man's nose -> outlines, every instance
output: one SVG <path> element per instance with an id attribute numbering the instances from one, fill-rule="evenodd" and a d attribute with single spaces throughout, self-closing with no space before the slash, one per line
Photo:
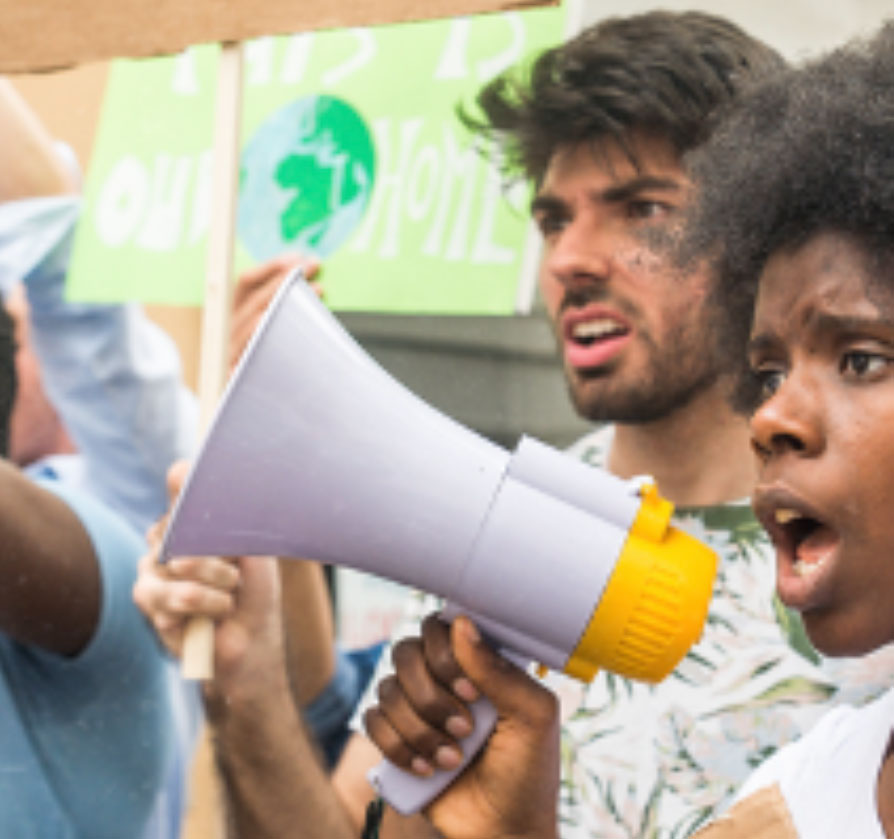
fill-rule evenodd
<path id="1" fill-rule="evenodd" d="M 806 457 L 816 456 L 824 449 L 824 439 L 821 404 L 815 391 L 807 381 L 792 378 L 789 374 L 775 392 L 760 405 L 751 418 L 752 446 L 764 463 L 772 458 L 790 454 Z"/>
<path id="2" fill-rule="evenodd" d="M 578 283 L 605 280 L 610 276 L 613 257 L 613 249 L 612 238 L 607 231 L 601 229 L 596 225 L 581 219 L 575 219 L 567 224 L 557 235 L 555 239 L 548 248 L 545 263 L 546 270 L 558 280 L 567 285 Z"/>

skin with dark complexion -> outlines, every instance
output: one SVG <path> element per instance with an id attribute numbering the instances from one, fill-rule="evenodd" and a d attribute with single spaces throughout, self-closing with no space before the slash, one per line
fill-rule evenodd
<path id="1" fill-rule="evenodd" d="M 777 548 L 777 590 L 784 603 L 801 611 L 812 643 L 829 655 L 859 655 L 894 639 L 894 613 L 890 608 L 890 594 L 894 589 L 894 531 L 891 527 L 890 508 L 894 487 L 894 293 L 870 283 L 865 256 L 854 241 L 838 234 L 821 234 L 794 251 L 779 251 L 769 260 L 761 278 L 749 351 L 750 364 L 761 382 L 764 399 L 752 417 L 753 444 L 760 457 L 760 479 L 755 495 L 755 509 Z"/>
<path id="2" fill-rule="evenodd" d="M 754 447 L 760 458 L 760 478 L 754 497 L 755 509 L 777 548 L 777 592 L 785 604 L 800 610 L 812 642 L 827 655 L 859 655 L 894 640 L 894 616 L 889 603 L 894 584 L 894 533 L 890 525 L 890 504 L 894 489 L 894 292 L 874 279 L 865 253 L 854 239 L 837 233 L 822 233 L 797 248 L 773 253 L 761 275 L 748 360 L 761 385 L 762 401 L 752 417 Z M 879 817 L 887 836 L 894 836 L 894 764 L 890 746 L 877 777 L 876 796 Z"/>

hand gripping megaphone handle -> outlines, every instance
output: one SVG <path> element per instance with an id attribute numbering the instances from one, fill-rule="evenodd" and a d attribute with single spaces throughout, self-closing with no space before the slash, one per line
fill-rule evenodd
<path id="1" fill-rule="evenodd" d="M 453 770 L 436 769 L 431 776 L 421 777 L 399 768 L 386 759 L 368 772 L 368 779 L 379 795 L 391 806 L 403 815 L 410 815 L 419 811 L 441 794 L 466 767 L 482 748 L 497 722 L 497 710 L 490 700 L 482 696 L 468 706 L 473 720 L 473 732 L 459 741 L 463 757 L 461 764 Z M 531 661 L 525 657 L 505 648 L 500 648 L 500 655 L 526 670 Z M 449 622 L 462 611 L 453 604 L 449 604 L 441 611 L 441 618 Z"/>
<path id="2" fill-rule="evenodd" d="M 410 815 L 421 810 L 445 790 L 479 752 L 496 724 L 498 714 L 495 707 L 486 697 L 481 697 L 469 706 L 474 726 L 472 733 L 460 741 L 463 757 L 461 765 L 453 770 L 436 769 L 431 776 L 421 777 L 404 770 L 385 760 L 369 771 L 368 779 L 379 795 L 401 815 Z"/>

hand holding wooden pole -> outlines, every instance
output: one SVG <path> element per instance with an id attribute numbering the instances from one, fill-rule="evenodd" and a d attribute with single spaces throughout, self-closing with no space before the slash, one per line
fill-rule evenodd
<path id="1" fill-rule="evenodd" d="M 201 427 L 207 429 L 225 383 L 228 367 L 228 342 L 233 266 L 233 249 L 238 191 L 238 171 L 241 119 L 242 43 L 222 44 L 219 62 L 215 118 L 212 174 L 213 196 L 207 256 L 199 378 L 199 395 Z M 186 627 L 181 662 L 182 676 L 191 679 L 210 679 L 213 675 L 213 622 L 207 618 L 193 618 Z"/>

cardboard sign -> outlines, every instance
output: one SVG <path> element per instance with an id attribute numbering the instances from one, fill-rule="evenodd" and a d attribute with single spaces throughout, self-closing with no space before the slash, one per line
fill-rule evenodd
<path id="1" fill-rule="evenodd" d="M 522 12 L 260 39 L 245 44 L 242 147 L 235 259 L 237 271 L 289 251 L 316 255 L 323 263 L 327 303 L 335 309 L 446 314 L 507 314 L 514 311 L 529 229 L 526 187 L 507 197 L 496 163 L 484 159 L 454 112 L 460 102 L 469 107 L 481 85 L 495 74 L 562 40 L 566 11 L 558 7 Z M 85 209 L 72 260 L 68 292 L 73 299 L 100 301 L 131 300 L 180 305 L 201 303 L 212 190 L 210 170 L 217 45 L 205 45 L 173 57 L 113 63 L 85 192 Z"/>
<path id="2" fill-rule="evenodd" d="M 424 4 L 416 0 L 327 0 L 321 3 L 297 2 L 293 0 L 188 0 L 91 0 L 77 3 L 70 0 L 1 0 L 0 5 L 0 72 L 26 72 L 59 68 L 100 59 L 147 56 L 179 52 L 193 44 L 246 40 L 266 35 L 301 32 L 318 29 L 426 19 L 544 5 L 550 0 L 428 0 Z"/>
<path id="3" fill-rule="evenodd" d="M 798 834 L 794 826 L 786 803 L 777 785 L 760 790 L 739 802 L 726 814 L 694 835 L 692 839 L 798 839 Z"/>

